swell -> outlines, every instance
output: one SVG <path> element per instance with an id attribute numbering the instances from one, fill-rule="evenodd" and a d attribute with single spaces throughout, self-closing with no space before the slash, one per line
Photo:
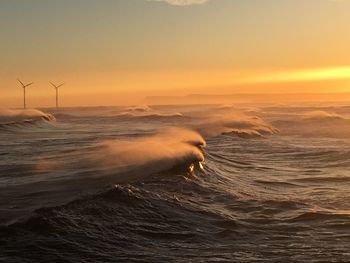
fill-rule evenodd
<path id="1" fill-rule="evenodd" d="M 51 122 L 56 120 L 54 116 L 50 114 L 37 110 L 18 110 L 0 109 L 0 129 L 4 129 L 21 128 L 28 126 L 38 126 L 43 123 L 46 123 Z"/>
<path id="2" fill-rule="evenodd" d="M 293 181 L 297 182 L 310 183 L 337 183 L 341 184 L 348 183 L 350 182 L 350 177 L 348 176 L 338 176 L 334 175 L 336 176 L 319 176 L 305 177 L 293 179 Z"/>
<path id="3" fill-rule="evenodd" d="M 349 218 L 347 214 L 334 211 L 312 210 L 312 206 L 305 200 L 301 200 L 289 194 L 299 185 L 285 185 L 277 183 L 270 176 L 271 181 L 265 178 L 269 171 L 254 173 L 256 167 L 249 158 L 241 158 L 236 162 L 229 154 L 236 152 L 235 143 L 240 140 L 231 140 L 225 136 L 210 139 L 205 155 L 208 162 L 203 171 L 193 173 L 166 171 L 162 168 L 159 172 L 153 173 L 152 169 L 158 162 L 167 164 L 167 157 L 163 159 L 151 154 L 147 149 L 156 149 L 168 153 L 165 148 L 158 149 L 158 141 L 170 146 L 177 145 L 190 149 L 201 147 L 205 142 L 200 136 L 192 131 L 173 130 L 159 132 L 130 141 L 109 140 L 89 149 L 104 157 L 110 165 L 106 165 L 105 160 L 99 159 L 99 169 L 87 159 L 92 168 L 92 174 L 106 168 L 111 171 L 110 181 L 102 180 L 106 184 L 99 187 L 93 183 L 92 191 L 84 191 L 84 195 L 64 204 L 35 210 L 28 218 L 0 228 L 0 243 L 4 250 L 0 251 L 0 256 L 8 261 L 21 261 L 24 257 L 30 262 L 71 262 L 92 261 L 96 262 L 135 261 L 163 262 L 176 259 L 183 262 L 190 260 L 201 262 L 213 261 L 242 262 L 252 262 L 251 252 L 257 253 L 254 257 L 257 261 L 266 262 L 266 255 L 276 255 L 275 259 L 277 263 L 281 258 L 281 247 L 289 246 L 283 257 L 306 262 L 310 254 L 310 247 L 320 254 L 329 251 L 343 253 L 347 249 Z M 135 152 L 141 152 L 140 156 L 133 160 L 131 167 L 141 167 L 141 171 L 132 170 L 125 183 L 111 186 L 118 171 L 122 156 L 134 155 Z M 178 158 L 178 154 L 165 155 L 181 161 L 169 162 L 185 166 L 193 158 Z M 210 145 L 215 140 L 225 141 L 225 149 L 219 145 Z M 335 235 L 339 242 L 343 242 L 344 248 L 339 249 L 338 242 L 333 242 Z M 143 175 L 134 181 L 130 180 L 134 173 Z M 258 175 L 260 181 L 254 182 L 254 175 Z M 292 256 L 302 254 L 305 260 Z M 78 185 L 87 181 L 77 180 Z M 277 179 L 282 181 L 283 173 Z M 143 176 L 151 171 L 151 176 Z M 18 256 L 17 250 L 24 252 Z M 203 160 L 194 155 L 197 161 Z M 244 151 L 249 151 L 245 144 Z M 329 245 L 324 248 L 325 241 Z M 233 165 L 234 171 L 230 170 Z"/>
<path id="4" fill-rule="evenodd" d="M 205 144 L 204 139 L 196 132 L 185 129 L 174 128 L 161 130 L 152 135 L 148 135 L 128 140 L 104 140 L 93 144 L 88 147 L 77 148 L 73 151 L 47 158 L 38 158 L 34 163 L 23 166 L 21 183 L 11 179 L 19 170 L 8 171 L 10 167 L 3 165 L 3 171 L 12 175 L 3 179 L 9 181 L 7 188 L 3 188 L 0 195 L 9 199 L 14 212 L 14 218 L 8 218 L 5 210 L 11 208 L 4 204 L 3 216 L 0 212 L 0 222 L 8 222 L 23 216 L 18 213 L 30 214 L 37 206 L 59 204 L 76 197 L 83 193 L 94 192 L 104 186 L 119 183 L 128 183 L 143 182 L 152 178 L 157 178 L 165 174 L 169 176 L 184 175 L 194 175 L 195 171 L 201 169 L 201 164 L 204 160 L 203 148 Z M 41 193 L 34 197 L 35 193 Z M 29 205 L 26 199 L 30 200 Z"/>
<path id="5" fill-rule="evenodd" d="M 152 108 L 146 105 L 139 106 L 129 107 L 124 107 L 113 110 L 103 109 L 95 109 L 87 110 L 89 109 L 82 110 L 82 109 L 74 111 L 61 110 L 56 112 L 55 115 L 57 118 L 64 119 L 83 119 L 106 120 L 110 121 L 117 120 L 125 121 L 130 120 L 130 121 L 137 120 L 154 120 L 175 119 L 179 119 L 184 117 L 182 113 L 178 112 L 166 111 L 159 111 Z"/>
<path id="6" fill-rule="evenodd" d="M 165 255 L 170 252 L 170 258 L 175 256 L 176 252 L 168 250 L 176 243 L 181 246 L 191 246 L 199 249 L 203 244 L 224 238 L 227 233 L 234 235 L 238 231 L 235 221 L 226 217 L 190 206 L 161 192 L 154 193 L 136 186 L 126 185 L 118 185 L 112 188 L 95 195 L 77 200 L 60 207 L 40 209 L 36 211 L 36 215 L 23 222 L 19 222 L 7 227 L 0 228 L 1 235 L 0 241 L 4 250 L 0 253 L 4 258 L 12 259 L 19 255 L 13 250 L 16 248 L 26 252 L 25 256 L 27 260 L 40 261 L 48 260 L 55 261 L 59 260 L 71 262 L 87 259 L 101 262 L 123 260 L 122 256 L 126 255 L 129 261 L 136 258 L 138 254 L 142 254 L 142 260 L 154 260 L 155 253 Z M 147 251 L 154 251 L 148 255 Z M 73 257 L 79 255 L 79 259 Z M 159 245 L 154 246 L 155 242 Z"/>
<path id="7" fill-rule="evenodd" d="M 350 214 L 346 213 L 333 212 L 321 211 L 309 211 L 301 214 L 293 218 L 288 220 L 290 222 L 309 222 L 327 224 L 331 224 L 332 227 L 337 226 L 337 222 L 339 224 L 344 224 L 344 220 L 345 221 L 347 226 L 349 226 L 350 224 L 349 225 Z"/>
<path id="8" fill-rule="evenodd" d="M 85 119 L 106 120 L 110 121 L 115 120 L 131 120 L 129 121 L 136 120 L 144 120 L 142 119 L 149 120 L 158 120 L 177 119 L 181 119 L 185 117 L 180 113 L 142 113 L 142 114 L 130 112 L 120 112 L 122 113 L 118 113 L 106 115 L 78 115 L 63 113 L 59 113 L 55 114 L 56 118 L 64 120 L 65 119 Z"/>
<path id="9" fill-rule="evenodd" d="M 309 111 L 301 113 L 277 113 L 278 117 L 272 121 L 273 125 L 279 129 L 283 135 L 296 135 L 305 137 L 316 138 L 326 137 L 333 138 L 350 138 L 350 120 L 347 116 L 332 112 L 316 110 L 317 111 Z"/>
<path id="10" fill-rule="evenodd" d="M 34 128 L 47 127 L 47 124 L 51 124 L 50 123 L 53 119 L 42 118 L 42 119 L 31 120 L 27 120 L 15 122 L 4 123 L 0 124 L 0 130 L 5 131 L 11 131 L 22 130 L 22 129 L 34 127 Z"/>
<path id="11" fill-rule="evenodd" d="M 238 199 L 222 191 L 216 191 L 214 185 L 208 186 L 208 174 L 203 178 L 189 178 L 166 176 L 143 183 L 116 185 L 108 187 L 96 193 L 81 197 L 64 205 L 53 207 L 37 209 L 33 215 L 23 221 L 0 227 L 0 243 L 3 249 L 0 254 L 4 259 L 21 261 L 24 257 L 31 262 L 57 261 L 72 262 L 88 260 L 97 262 L 118 261 L 135 261 L 139 260 L 160 262 L 175 258 L 180 259 L 179 250 L 195 261 L 224 260 L 221 255 L 230 255 L 239 261 L 250 262 L 244 255 L 231 254 L 235 251 L 242 251 L 253 246 L 256 252 L 263 239 L 268 246 L 280 251 L 281 243 L 284 239 L 290 244 L 299 244 L 291 253 L 299 251 L 308 241 L 302 242 L 300 238 L 322 232 L 325 236 L 332 229 L 340 233 L 349 227 L 349 216 L 345 214 L 336 214 L 328 212 L 308 211 L 301 213 L 299 209 L 306 211 L 307 206 L 291 201 L 263 201 Z M 345 233 L 341 236 L 332 232 L 332 236 L 336 235 L 344 241 L 348 238 Z M 219 205 L 225 205 L 227 209 L 215 207 Z M 262 216 L 256 216 L 257 211 L 263 212 Z M 279 219 L 275 216 L 279 214 L 286 214 Z M 155 257 L 160 254 L 164 255 L 162 259 Z M 211 255 L 202 255 L 209 250 Z M 290 236 L 290 230 L 295 234 Z M 19 249 L 24 253 L 18 254 Z M 295 214 L 288 214 L 293 210 Z M 264 260 L 264 253 L 260 258 Z"/>
<path id="12" fill-rule="evenodd" d="M 89 136 L 84 137 L 78 127 L 68 149 L 56 153 L 57 138 L 47 145 L 52 157 L 42 155 L 34 166 L 17 166 L 24 171 L 21 175 L 35 178 L 35 183 L 12 188 L 8 185 L 1 186 L 0 203 L 6 205 L 10 199 L 9 211 L 19 210 L 22 218 L 0 227 L 0 258 L 7 262 L 93 262 L 137 261 L 162 262 L 166 261 L 223 262 L 280 262 L 282 258 L 295 262 L 317 261 L 330 262 L 334 256 L 348 263 L 348 253 L 350 244 L 347 188 L 349 181 L 346 175 L 348 150 L 324 146 L 325 141 L 288 138 L 282 141 L 279 135 L 261 140 L 241 140 L 239 133 L 248 134 L 256 131 L 263 135 L 275 133 L 275 127 L 261 119 L 232 116 L 216 119 L 205 114 L 201 117 L 197 115 L 192 118 L 197 123 L 183 124 L 207 135 L 208 147 L 203 148 L 206 143 L 199 133 L 187 129 L 153 130 L 140 128 L 142 134 L 127 123 L 128 137 L 105 133 L 91 135 L 91 129 L 86 132 Z M 17 177 L 18 171 L 5 164 L 3 172 Z M 220 135 L 227 129 L 233 131 L 233 137 Z M 215 131 L 206 133 L 207 124 L 214 125 Z M 127 110 L 145 113 L 149 112 L 148 108 Z M 331 170 L 340 177 L 325 176 Z M 123 124 L 114 122 L 112 116 L 110 125 L 114 127 Z M 203 171 L 200 166 L 205 157 L 206 164 Z M 44 145 L 41 140 L 32 149 Z M 266 127 L 267 133 L 260 132 L 260 127 Z M 28 212 L 26 208 L 29 204 L 34 208 Z M 92 117 L 90 124 L 97 125 Z M 327 211 L 323 206 L 334 209 Z"/>

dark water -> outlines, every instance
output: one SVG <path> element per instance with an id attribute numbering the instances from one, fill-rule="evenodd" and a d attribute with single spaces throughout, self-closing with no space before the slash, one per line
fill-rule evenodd
<path id="1" fill-rule="evenodd" d="M 262 106 L 258 107 L 204 106 L 113 108 L 80 108 L 56 110 L 42 109 L 56 117 L 56 121 L 41 112 L 20 113 L 16 111 L 0 113 L 0 250 L 0 262 L 309 262 L 350 262 L 350 107 L 338 105 L 324 106 Z"/>

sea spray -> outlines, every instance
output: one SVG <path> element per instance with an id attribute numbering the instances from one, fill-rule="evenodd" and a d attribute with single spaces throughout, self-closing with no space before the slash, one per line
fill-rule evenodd
<path id="1" fill-rule="evenodd" d="M 201 147 L 205 146 L 205 142 L 201 135 L 194 131 L 182 128 L 170 128 L 159 131 L 151 136 L 141 138 L 132 140 L 110 140 L 99 143 L 90 158 L 91 162 L 104 167 L 104 169 L 118 173 L 130 172 L 134 170 L 142 170 L 141 175 L 151 174 L 172 169 L 182 166 L 184 170 L 189 168 L 192 164 L 204 161 L 204 156 Z"/>
<path id="2" fill-rule="evenodd" d="M 257 116 L 253 116 L 247 115 L 244 112 L 236 110 L 232 108 L 219 108 L 219 107 L 210 112 L 204 112 L 198 113 L 193 117 L 194 121 L 192 122 L 190 126 L 201 134 L 206 137 L 211 137 L 218 136 L 224 134 L 229 134 L 247 138 L 256 137 L 261 137 L 265 135 L 274 134 L 279 131 L 272 125 Z"/>
<path id="3" fill-rule="evenodd" d="M 34 109 L 19 110 L 5 109 L 1 109 L 0 107 L 0 125 L 5 124 L 13 124 L 26 123 L 40 121 L 40 120 L 53 121 L 56 119 L 53 115 Z"/>

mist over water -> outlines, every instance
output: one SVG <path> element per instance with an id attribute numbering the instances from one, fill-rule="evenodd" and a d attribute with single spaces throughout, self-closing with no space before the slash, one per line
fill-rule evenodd
<path id="1" fill-rule="evenodd" d="M 350 262 L 350 175 L 350 107 L 345 105 L 321 105 L 315 106 L 271 105 L 141 106 L 131 107 L 107 107 L 28 110 L 26 111 L 0 109 L 0 261 L 11 262 L 148 262 Z"/>

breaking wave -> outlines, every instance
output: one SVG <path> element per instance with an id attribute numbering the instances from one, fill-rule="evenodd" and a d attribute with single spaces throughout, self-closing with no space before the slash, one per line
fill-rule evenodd
<path id="1" fill-rule="evenodd" d="M 155 120 L 159 119 L 174 118 L 182 118 L 183 114 L 179 112 L 170 112 L 166 111 L 166 112 L 156 110 L 146 105 L 139 106 L 129 107 L 124 107 L 109 111 L 98 109 L 90 111 L 86 110 L 87 111 L 79 110 L 68 113 L 63 111 L 56 112 L 55 116 L 60 119 L 71 119 L 84 118 L 86 119 L 91 118 L 106 119 L 125 120 L 146 119 Z"/>
<path id="2" fill-rule="evenodd" d="M 284 117 L 281 115 L 279 119 L 274 121 L 273 124 L 280 129 L 281 133 L 287 135 L 295 135 L 304 136 L 319 137 L 342 138 L 350 138 L 350 119 L 337 113 L 317 110 L 315 111 L 310 111 L 304 112 L 300 114 L 291 114 L 285 115 L 285 119 L 280 119 Z"/>
<path id="3" fill-rule="evenodd" d="M 340 115 L 336 113 L 329 112 L 323 111 L 309 111 L 311 112 L 306 112 L 302 115 L 303 119 L 310 120 L 332 120 L 330 119 L 336 120 L 345 119 Z"/>
<path id="4" fill-rule="evenodd" d="M 124 112 L 111 116 L 112 117 L 122 118 L 145 119 L 150 119 L 169 118 L 180 118 L 184 116 L 180 113 L 168 113 L 150 112 L 144 113 L 143 111 L 142 113 L 136 112 Z"/>
<path id="5" fill-rule="evenodd" d="M 103 170 L 107 175 L 112 175 L 116 183 L 125 182 L 129 182 L 136 179 L 136 175 L 144 177 L 150 174 L 171 170 L 191 171 L 193 167 L 204 161 L 204 156 L 202 150 L 206 143 L 201 135 L 191 130 L 180 128 L 169 128 L 157 132 L 153 135 L 136 138 L 132 140 L 109 140 L 97 143 L 90 151 L 87 155 L 86 166 L 92 166 L 100 171 Z"/>
<path id="6" fill-rule="evenodd" d="M 155 110 L 150 107 L 146 105 L 141 105 L 139 106 L 129 107 L 125 109 L 125 110 L 121 112 L 117 112 L 116 114 L 111 114 L 111 117 L 132 118 L 148 118 L 153 119 L 162 118 L 183 117 L 182 113 L 176 112 L 163 112 Z"/>
<path id="7" fill-rule="evenodd" d="M 35 109 L 21 110 L 0 109 L 0 127 L 2 127 L 12 125 L 33 124 L 42 121 L 55 121 L 55 117 L 52 115 Z"/>
<path id="8" fill-rule="evenodd" d="M 243 112 L 237 110 L 233 107 L 224 106 L 216 108 L 213 112 L 203 113 L 196 116 L 196 120 L 192 126 L 204 136 L 210 137 L 222 135 L 228 135 L 235 136 L 243 138 L 249 138 L 264 137 L 262 136 L 278 133 L 278 129 L 277 129 L 272 125 L 257 116 L 248 115 Z"/>

